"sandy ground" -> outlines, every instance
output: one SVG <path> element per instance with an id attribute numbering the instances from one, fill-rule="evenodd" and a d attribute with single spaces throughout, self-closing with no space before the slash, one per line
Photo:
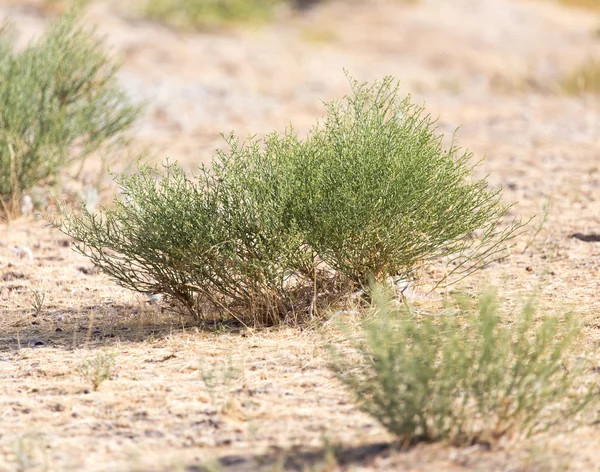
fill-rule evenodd
<path id="1" fill-rule="evenodd" d="M 368 2 L 332 2 L 299 15 L 282 14 L 273 24 L 260 28 L 196 34 L 182 33 L 134 17 L 126 4 L 98 2 L 85 13 L 124 61 L 120 79 L 134 99 L 148 101 L 147 112 L 134 132 L 137 145 L 150 147 L 155 162 L 169 156 L 190 168 L 209 161 L 214 149 L 222 145 L 220 133 L 233 130 L 242 135 L 284 130 L 291 122 L 302 134 L 324 113 L 321 101 L 341 96 L 348 91 L 344 68 L 361 81 L 393 74 L 418 103 L 424 101 L 445 133 L 460 127 L 458 140 L 478 157 L 488 156 L 476 171 L 504 189 L 505 200 L 518 202 L 512 212 L 529 218 L 550 201 L 548 220 L 528 251 L 524 252 L 537 223 L 521 237 L 512 256 L 462 283 L 474 291 L 492 282 L 513 302 L 540 286 L 544 309 L 576 309 L 587 321 L 585 344 L 598 345 L 600 275 L 600 176 L 600 99 L 562 94 L 561 79 L 589 56 L 600 58 L 599 16 L 588 11 L 566 8 L 549 1 L 501 0 L 423 0 L 415 4 L 375 0 Z M 415 470 L 600 470 L 599 427 L 587 427 L 568 434 L 538 436 L 526 442 L 499 444 L 491 452 L 478 448 L 456 449 L 441 445 L 421 445 L 407 452 L 396 451 L 391 438 L 375 421 L 355 409 L 350 398 L 326 368 L 322 330 L 285 328 L 235 331 L 202 329 L 145 302 L 94 271 L 89 262 L 70 250 L 70 242 L 39 218 L 19 218 L 0 230 L 0 471 L 23 470 Z M 0 17 L 10 17 L 19 33 L 19 45 L 41 32 L 47 20 L 31 1 L 0 1 Z M 96 390 L 77 371 L 84 360 L 106 352 L 116 353 L 114 375 Z M 36 292 L 46 297 L 38 314 L 33 307 Z M 33 258 L 15 253 L 15 245 L 31 248 Z M 212 389 L 202 380 L 209 374 L 217 379 Z"/>

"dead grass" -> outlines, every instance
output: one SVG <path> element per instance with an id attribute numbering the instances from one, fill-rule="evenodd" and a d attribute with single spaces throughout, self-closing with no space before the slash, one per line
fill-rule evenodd
<path id="1" fill-rule="evenodd" d="M 575 95 L 590 94 L 600 94 L 600 60 L 593 58 L 588 58 L 588 59 L 564 78 L 562 84 L 563 88 L 567 93 Z"/>
<path id="2" fill-rule="evenodd" d="M 600 10 L 600 0 L 559 0 L 562 4 L 573 7 L 585 8 L 595 10 Z"/>

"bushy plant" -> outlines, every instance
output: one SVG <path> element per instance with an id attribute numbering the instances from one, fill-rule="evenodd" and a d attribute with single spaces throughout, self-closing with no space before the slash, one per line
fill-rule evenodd
<path id="1" fill-rule="evenodd" d="M 180 308 L 197 317 L 216 309 L 241 319 L 272 323 L 306 314 L 313 315 L 318 306 L 343 293 L 365 286 L 368 279 L 385 280 L 391 276 L 412 276 L 421 264 L 445 256 L 454 271 L 472 269 L 494 259 L 501 245 L 513 237 L 521 226 L 517 222 L 498 230 L 507 209 L 500 201 L 500 192 L 489 190 L 485 180 L 470 182 L 469 154 L 459 154 L 455 146 L 445 151 L 432 121 L 407 99 L 397 102 L 397 87 L 388 79 L 370 86 L 353 83 L 353 92 L 344 105 L 329 103 L 327 119 L 302 140 L 291 129 L 282 135 L 270 134 L 262 142 L 251 138 L 245 143 L 230 135 L 228 150 L 218 154 L 211 167 L 202 167 L 196 177 L 189 177 L 175 164 L 165 165 L 165 173 L 143 165 L 137 175 L 117 177 L 124 197 L 102 213 L 68 214 L 59 227 L 77 241 L 75 247 L 124 286 L 138 291 L 164 294 Z"/>
<path id="2" fill-rule="evenodd" d="M 360 408 L 374 417 L 406 445 L 418 440 L 432 441 L 446 439 L 456 444 L 470 444 L 476 442 L 493 442 L 505 435 L 528 435 L 543 430 L 568 418 L 572 418 L 597 399 L 598 390 L 595 383 L 586 383 L 583 376 L 586 367 L 583 363 L 572 365 L 569 350 L 580 336 L 580 327 L 572 315 L 535 317 L 534 302 L 527 303 L 520 314 L 513 318 L 500 316 L 493 292 L 481 296 L 476 311 L 465 307 L 452 314 L 413 313 L 408 306 L 397 306 L 382 287 L 375 288 L 373 308 L 357 333 L 344 328 L 347 349 L 331 346 L 331 368 L 355 396 Z"/>
<path id="3" fill-rule="evenodd" d="M 293 308 L 293 294 L 302 289 L 301 283 L 296 290 L 290 286 L 289 280 L 299 268 L 307 264 L 298 233 L 286 219 L 286 186 L 278 163 L 286 153 L 283 147 L 292 145 L 292 141 L 272 135 L 266 138 L 263 150 L 256 141 L 241 145 L 234 137 L 230 138 L 230 151 L 219 153 L 211 168 L 202 167 L 197 176 L 190 178 L 175 164 L 166 164 L 164 173 L 143 164 L 136 175 L 117 177 L 123 197 L 101 213 L 92 214 L 85 209 L 81 217 L 69 216 L 62 223 L 62 230 L 76 239 L 76 248 L 124 286 L 142 292 L 165 294 L 180 309 L 198 318 L 218 308 L 240 319 L 254 319 L 262 323 L 277 322 Z"/>
<path id="4" fill-rule="evenodd" d="M 118 66 L 106 53 L 101 39 L 77 26 L 75 15 L 70 15 L 51 25 L 43 37 L 30 43 L 22 52 L 15 53 L 9 40 L 3 38 L 0 42 L 0 199 L 6 207 L 16 211 L 19 196 L 36 185 L 57 177 L 70 164 L 83 161 L 88 155 L 104 144 L 116 140 L 139 114 L 139 107 L 132 106 L 118 84 L 116 77 Z"/>
<path id="5" fill-rule="evenodd" d="M 518 231 L 520 225 L 514 224 L 502 230 L 500 225 L 508 208 L 501 203 L 499 190 L 490 189 L 486 180 L 472 180 L 472 155 L 459 149 L 454 142 L 446 149 L 442 142 L 443 136 L 437 132 L 434 120 L 408 98 L 401 99 L 392 78 L 387 78 L 370 86 L 351 80 L 352 94 L 341 102 L 326 103 L 327 115 L 324 122 L 315 127 L 300 152 L 294 153 L 298 197 L 293 212 L 298 224 L 303 230 L 306 242 L 320 258 L 341 275 L 358 284 L 366 284 L 371 277 L 380 282 L 391 275 L 410 276 L 418 266 L 443 257 L 451 259 L 454 272 L 469 271 L 494 258 L 504 242 Z M 480 237 L 470 237 L 477 230 Z"/>

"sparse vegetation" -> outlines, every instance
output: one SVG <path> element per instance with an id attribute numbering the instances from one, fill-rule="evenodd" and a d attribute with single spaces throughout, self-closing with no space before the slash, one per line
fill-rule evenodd
<path id="1" fill-rule="evenodd" d="M 243 380 L 243 370 L 236 359 L 230 357 L 225 361 L 215 359 L 212 366 L 207 366 L 207 359 L 201 359 L 199 368 L 202 380 L 212 403 L 217 413 L 226 413 L 234 407 L 235 397 L 235 393 L 241 389 L 241 383 Z"/>
<path id="2" fill-rule="evenodd" d="M 76 248 L 121 284 L 139 292 L 164 294 L 183 311 L 200 318 L 213 311 L 223 311 L 243 322 L 274 323 L 316 312 L 319 293 L 339 294 L 365 286 L 370 277 L 382 282 L 391 276 L 410 277 L 425 263 L 445 257 L 452 265 L 451 273 L 467 273 L 498 257 L 505 245 L 522 227 L 517 221 L 500 228 L 508 207 L 501 203 L 499 191 L 489 189 L 485 180 L 471 182 L 471 155 L 453 146 L 444 150 L 433 121 L 407 99 L 399 100 L 397 87 L 390 78 L 370 86 L 352 81 L 352 95 L 341 102 L 327 103 L 327 118 L 302 142 L 291 129 L 285 135 L 269 134 L 262 143 L 251 138 L 246 144 L 230 136 L 228 152 L 220 152 L 210 168 L 204 166 L 192 180 L 175 164 L 165 165 L 166 174 L 144 165 L 136 175 L 117 177 L 124 197 L 98 215 L 85 211 L 82 216 L 68 215 L 58 227 L 76 240 Z"/>
<path id="3" fill-rule="evenodd" d="M 62 15 L 71 10 L 75 9 L 79 10 L 84 8 L 94 0 L 42 0 L 35 4 L 36 8 L 40 11 L 45 14 L 58 15 Z"/>
<path id="4" fill-rule="evenodd" d="M 134 0 L 127 6 L 139 16 L 168 25 L 176 29 L 185 30 L 198 30 L 245 25 L 257 25 L 262 24 L 274 18 L 279 8 L 287 6 L 293 9 L 301 10 L 325 0 L 257 0 L 253 1 L 241 0 Z M 37 9 L 47 14 L 60 15 L 73 8 L 83 9 L 94 0 L 42 0 L 35 5 Z"/>
<path id="5" fill-rule="evenodd" d="M 592 9 L 600 9 L 600 0 L 560 0 L 560 2 L 564 4 L 569 6 L 585 8 Z"/>
<path id="6" fill-rule="evenodd" d="M 551 209 L 552 204 L 550 198 L 543 203 L 541 214 L 536 215 L 537 220 L 535 225 L 531 231 L 528 239 L 523 250 L 523 253 L 527 252 L 533 245 L 540 234 L 544 229 L 548 221 Z"/>
<path id="7" fill-rule="evenodd" d="M 34 316 L 38 316 L 42 311 L 44 305 L 45 297 L 45 292 L 36 290 L 29 289 L 32 295 L 32 299 L 31 306 L 32 307 Z"/>
<path id="8" fill-rule="evenodd" d="M 331 44 L 335 43 L 338 39 L 335 33 L 332 29 L 328 28 L 318 27 L 315 26 L 311 27 L 307 27 L 301 30 L 300 34 L 303 39 L 308 42 L 318 44 Z"/>
<path id="9" fill-rule="evenodd" d="M 94 357 L 84 360 L 78 368 L 78 372 L 82 379 L 90 383 L 94 391 L 98 390 L 99 387 L 104 381 L 109 379 L 113 373 L 115 365 L 116 353 L 112 352 L 100 352 Z"/>
<path id="10" fill-rule="evenodd" d="M 250 2 L 245 0 L 144 0 L 143 13 L 148 18 L 166 23 L 174 27 L 186 29 L 209 28 L 234 23 L 260 23 L 271 18 L 276 7 L 285 3 L 285 0 L 259 0 Z"/>
<path id="11" fill-rule="evenodd" d="M 131 105 L 117 83 L 116 76 L 118 66 L 107 54 L 101 40 L 78 26 L 74 15 L 70 15 L 53 24 L 42 38 L 33 42 L 22 52 L 14 54 L 6 30 L 0 44 L 0 200 L 5 211 L 18 212 L 20 195 L 37 185 L 58 178 L 63 170 L 73 163 L 83 163 L 86 157 L 106 143 L 117 140 L 139 114 L 140 108 Z"/>
<path id="12" fill-rule="evenodd" d="M 583 355 L 573 363 L 568 351 L 580 337 L 581 327 L 573 315 L 536 317 L 534 302 L 528 302 L 519 316 L 502 318 L 493 293 L 482 295 L 474 311 L 466 299 L 458 299 L 458 311 L 444 314 L 424 313 L 416 314 L 407 306 L 397 306 L 382 287 L 377 287 L 372 310 L 356 337 L 347 328 L 345 338 L 351 342 L 350 352 L 331 346 L 333 370 L 355 396 L 361 409 L 372 415 L 407 445 L 419 440 L 430 441 L 443 439 L 462 445 L 478 442 L 494 443 L 505 435 L 528 436 L 574 417 L 598 398 L 597 384 L 584 381 L 587 364 Z"/>
<path id="13" fill-rule="evenodd" d="M 585 62 L 565 77 L 562 84 L 564 89 L 567 93 L 576 95 L 585 94 L 600 94 L 600 60 L 592 58 L 588 58 Z"/>
<path id="14" fill-rule="evenodd" d="M 14 459 L 13 464 L 17 472 L 24 472 L 34 470 L 49 470 L 50 466 L 49 459 L 47 451 L 48 447 L 48 442 L 42 433 L 37 432 L 33 433 L 27 433 L 19 436 L 14 443 Z"/>

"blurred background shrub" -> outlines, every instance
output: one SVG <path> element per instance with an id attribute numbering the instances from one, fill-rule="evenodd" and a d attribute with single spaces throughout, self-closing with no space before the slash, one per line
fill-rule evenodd
<path id="1" fill-rule="evenodd" d="M 132 105 L 121 89 L 116 79 L 118 65 L 107 53 L 102 41 L 91 33 L 77 26 L 75 16 L 69 15 L 59 21 L 52 23 L 43 37 L 31 43 L 22 52 L 14 53 L 5 27 L 0 44 L 0 197 L 5 211 L 19 212 L 18 202 L 22 194 L 38 184 L 57 179 L 62 171 L 74 163 L 82 165 L 84 160 L 101 146 L 119 139 L 140 114 L 140 107 Z"/>

